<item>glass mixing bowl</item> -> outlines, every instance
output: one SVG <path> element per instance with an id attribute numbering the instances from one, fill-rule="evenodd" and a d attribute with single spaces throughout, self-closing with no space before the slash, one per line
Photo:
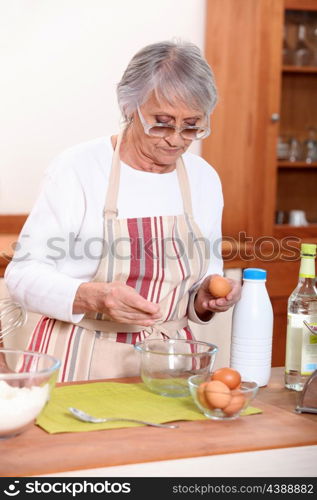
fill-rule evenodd
<path id="1" fill-rule="evenodd" d="M 140 353 L 141 357 L 140 370 L 141 368 L 141 377 L 146 386 L 152 391 L 163 396 L 178 397 L 184 397 L 189 395 L 188 378 L 193 375 L 199 375 L 203 378 L 208 378 L 213 367 L 218 349 L 216 345 L 200 341 L 181 339 L 147 339 L 143 341 L 135 344 L 135 349 Z"/>
<path id="2" fill-rule="evenodd" d="M 0 349 L 0 439 L 5 439 L 21 433 L 29 427 L 33 423 L 44 407 L 49 399 L 52 390 L 55 384 L 60 366 L 60 361 L 53 357 L 45 354 L 19 350 L 7 349 Z"/>

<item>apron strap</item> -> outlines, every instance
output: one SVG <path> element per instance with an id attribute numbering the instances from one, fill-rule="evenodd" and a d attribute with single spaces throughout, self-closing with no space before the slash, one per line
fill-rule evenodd
<path id="1" fill-rule="evenodd" d="M 176 168 L 180 187 L 183 203 L 184 212 L 191 216 L 193 215 L 191 194 L 190 185 L 186 168 L 182 156 L 176 161 Z"/>
<path id="2" fill-rule="evenodd" d="M 120 147 L 124 133 L 124 129 L 119 133 L 113 156 L 105 204 L 104 213 L 105 217 L 115 219 L 118 215 L 117 203 L 120 180 Z M 176 169 L 182 197 L 184 212 L 189 215 L 192 215 L 192 205 L 190 185 L 187 172 L 184 163 L 182 156 L 176 163 Z"/>
<path id="3" fill-rule="evenodd" d="M 76 325 L 84 328 L 91 331 L 98 331 L 106 333 L 120 332 L 131 333 L 145 331 L 151 334 L 155 332 L 156 333 L 163 333 L 168 336 L 174 332 L 182 329 L 188 326 L 188 317 L 184 317 L 178 320 L 168 321 L 161 323 L 156 323 L 150 327 L 146 327 L 138 325 L 126 324 L 103 320 L 91 319 L 83 319 L 78 323 Z"/>
<path id="4" fill-rule="evenodd" d="M 104 211 L 104 215 L 108 218 L 116 218 L 118 214 L 117 203 L 118 195 L 120 180 L 120 155 L 119 157 L 120 147 L 124 132 L 122 129 L 118 135 L 116 144 L 112 160 L 112 164 L 109 179 Z"/>

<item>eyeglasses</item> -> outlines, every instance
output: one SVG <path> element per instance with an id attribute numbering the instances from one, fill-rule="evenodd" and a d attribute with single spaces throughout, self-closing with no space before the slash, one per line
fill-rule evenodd
<path id="1" fill-rule="evenodd" d="M 158 137 L 165 138 L 172 135 L 176 132 L 180 134 L 183 139 L 188 140 L 197 140 L 205 138 L 210 134 L 209 117 L 208 119 L 208 123 L 206 127 L 198 126 L 193 126 L 187 125 L 182 127 L 178 127 L 169 124 L 161 123 L 148 124 L 144 118 L 138 105 L 137 107 L 138 115 L 143 127 L 146 134 L 153 137 Z"/>

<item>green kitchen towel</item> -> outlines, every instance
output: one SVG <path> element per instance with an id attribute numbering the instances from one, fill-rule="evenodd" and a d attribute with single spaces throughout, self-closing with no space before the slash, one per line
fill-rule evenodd
<path id="1" fill-rule="evenodd" d="M 203 420 L 207 419 L 198 409 L 190 396 L 177 398 L 161 396 L 153 393 L 142 383 L 94 382 L 55 387 L 49 401 L 35 422 L 48 433 L 77 432 L 116 428 L 140 426 L 141 424 L 126 422 L 109 422 L 97 424 L 82 422 L 78 420 L 68 411 L 68 407 L 75 407 L 98 417 L 119 417 L 138 419 L 149 421 L 156 423 L 162 423 L 180 420 Z M 243 412 L 243 416 L 263 412 L 260 409 L 249 407 Z"/>

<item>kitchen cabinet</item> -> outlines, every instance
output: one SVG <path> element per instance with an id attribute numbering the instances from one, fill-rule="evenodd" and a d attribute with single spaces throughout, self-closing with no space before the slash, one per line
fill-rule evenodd
<path id="1" fill-rule="evenodd" d="M 207 0 L 205 54 L 214 72 L 219 94 L 219 100 L 211 119 L 211 135 L 202 142 L 202 156 L 219 171 L 223 186 L 225 205 L 223 217 L 223 235 L 238 238 L 243 231 L 250 237 L 272 235 L 275 206 L 276 178 L 276 146 L 279 124 L 275 117 L 279 114 L 281 74 L 282 28 L 284 7 L 282 0 Z"/>
<path id="2" fill-rule="evenodd" d="M 237 238 L 244 232 L 250 237 L 275 236 L 285 236 L 286 225 L 279 231 L 280 227 L 275 224 L 275 215 L 277 210 L 301 209 L 306 211 L 308 220 L 312 225 L 309 230 L 309 237 L 317 237 L 317 206 L 316 199 L 317 177 L 317 161 L 309 165 L 303 161 L 290 162 L 277 159 L 277 141 L 279 135 L 289 135 L 304 140 L 309 126 L 317 128 L 317 66 L 282 66 L 282 45 L 285 22 L 293 26 L 290 37 L 291 47 L 294 48 L 296 24 L 300 22 L 300 17 L 296 18 L 296 13 L 305 15 L 310 23 L 315 22 L 315 41 L 317 45 L 317 0 L 207 0 L 205 54 L 214 72 L 219 93 L 219 101 L 211 119 L 212 133 L 202 144 L 202 154 L 218 171 L 222 180 L 225 202 L 223 225 L 224 235 Z M 292 228 L 291 233 L 306 238 L 306 228 Z"/>
<path id="3" fill-rule="evenodd" d="M 302 1 L 295 3 L 294 1 L 285 3 L 291 7 L 301 6 L 300 10 L 286 8 L 284 18 L 285 32 L 289 49 L 294 52 L 298 39 L 298 31 L 300 24 L 306 27 L 306 45 L 311 57 L 311 64 L 298 66 L 294 64 L 282 65 L 282 72 L 279 134 L 286 139 L 295 138 L 300 144 L 299 158 L 293 158 L 293 162 L 283 158 L 277 161 L 277 176 L 276 209 L 287 213 L 293 209 L 300 209 L 305 211 L 309 226 L 297 227 L 295 231 L 298 236 L 306 239 L 317 235 L 317 204 L 316 200 L 317 178 L 317 152 L 313 155 L 313 160 L 307 164 L 304 144 L 308 137 L 309 130 L 313 130 L 313 135 L 317 136 L 317 1 L 311 2 L 307 5 Z M 274 235 L 280 237 L 285 234 L 286 228 L 276 224 L 274 228 Z M 304 10 L 308 7 L 313 10 Z"/>
<path id="4" fill-rule="evenodd" d="M 286 23 L 292 27 L 287 34 L 291 48 L 295 46 L 298 28 L 302 18 L 312 24 L 317 20 L 317 0 L 207 0 L 205 50 L 206 57 L 214 72 L 219 94 L 219 100 L 211 120 L 211 135 L 202 142 L 202 156 L 217 169 L 222 181 L 225 204 L 223 218 L 223 236 L 230 241 L 235 240 L 238 248 L 249 247 L 248 259 L 243 251 L 240 257 L 240 267 L 260 267 L 268 269 L 268 287 L 276 319 L 274 329 L 273 354 L 274 366 L 283 365 L 285 357 L 285 344 L 287 299 L 297 282 L 299 266 L 299 248 L 301 242 L 317 242 L 317 162 L 308 164 L 302 159 L 296 162 L 278 159 L 277 153 L 278 137 L 293 136 L 301 141 L 305 139 L 308 127 L 317 127 L 317 64 L 308 66 L 283 65 L 282 50 Z M 275 224 L 277 211 L 287 214 L 292 209 L 305 210 L 309 225 L 296 227 L 287 223 Z M 284 259 L 281 249 L 288 242 L 296 249 L 292 259 Z M 273 246 L 272 259 L 263 258 L 260 252 L 253 251 L 260 244 L 261 248 Z M 317 22 L 314 31 L 317 45 Z"/>

